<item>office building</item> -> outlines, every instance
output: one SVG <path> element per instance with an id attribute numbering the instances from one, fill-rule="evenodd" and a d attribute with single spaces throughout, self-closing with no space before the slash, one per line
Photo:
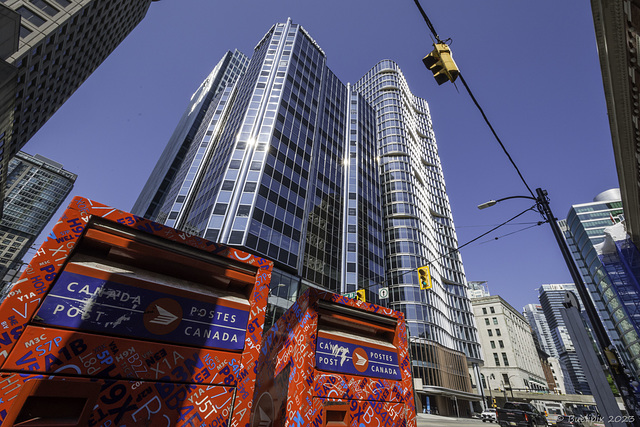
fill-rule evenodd
<path id="1" fill-rule="evenodd" d="M 476 318 L 480 340 L 484 356 L 484 365 L 482 369 L 484 383 L 493 389 L 498 386 L 509 393 L 514 392 L 545 392 L 549 390 L 545 375 L 530 327 L 525 317 L 499 296 L 489 296 L 472 299 L 473 312 Z M 484 394 L 489 396 L 489 390 Z"/>
<path id="2" fill-rule="evenodd" d="M 422 380 L 421 401 L 443 414 L 456 413 L 456 398 L 461 415 L 470 411 L 469 401 L 479 398 L 472 392 L 467 366 L 481 362 L 477 333 L 465 288 L 466 283 L 457 244 L 426 101 L 412 95 L 397 64 L 383 60 L 355 85 L 345 84 L 326 66 L 326 54 L 302 27 L 289 21 L 274 25 L 259 42 L 243 74 L 235 81 L 229 79 L 212 98 L 201 124 L 192 123 L 180 132 L 193 132 L 194 137 L 183 159 L 175 163 L 168 148 L 159 163 L 179 165 L 164 187 L 148 183 L 135 205 L 135 213 L 216 242 L 237 246 L 275 261 L 267 323 L 278 316 L 304 287 L 319 287 L 347 295 L 364 288 L 367 301 L 390 306 L 405 313 L 412 340 L 414 375 Z M 416 268 L 429 262 L 431 266 L 433 288 L 425 291 L 419 288 Z M 376 129 L 376 122 L 390 127 L 382 132 Z M 376 100 L 382 91 L 386 102 Z M 412 173 L 421 179 L 414 183 Z"/>
<path id="3" fill-rule="evenodd" d="M 386 272 L 391 294 L 390 306 L 405 313 L 411 337 L 412 356 L 414 363 L 414 377 L 425 378 L 436 375 L 428 364 L 434 360 L 428 355 L 442 353 L 455 362 L 453 366 L 465 366 L 456 359 L 464 354 L 477 382 L 480 377 L 479 367 L 482 361 L 477 332 L 467 291 L 465 274 L 457 247 L 457 239 L 427 100 L 414 96 L 399 66 L 394 61 L 382 60 L 357 82 L 356 89 L 362 93 L 375 109 L 378 127 L 378 146 L 385 232 Z M 440 397 L 448 393 L 461 401 L 473 398 L 467 394 L 449 392 L 443 382 L 434 384 L 424 383 L 422 389 L 417 386 L 417 393 L 423 404 L 435 402 L 440 406 L 451 402 Z M 421 291 L 415 269 L 426 264 L 430 266 L 432 289 Z M 454 390 L 470 390 L 465 378 L 460 377 Z M 452 413 L 452 408 L 440 408 L 448 413 Z"/>
<path id="4" fill-rule="evenodd" d="M 635 246 L 628 237 L 625 228 L 626 223 L 619 189 L 611 189 L 597 195 L 592 202 L 573 205 L 567 215 L 567 219 L 559 222 L 574 259 L 581 273 L 602 324 L 613 345 L 617 348 L 620 356 L 626 367 L 635 372 L 636 379 L 640 373 L 640 288 L 638 284 L 638 270 L 632 266 L 640 257 Z M 618 237 L 611 239 L 612 233 Z M 604 245 L 608 238 L 610 244 Z"/>
<path id="5" fill-rule="evenodd" d="M 39 155 L 32 156 L 23 152 L 18 152 L 9 163 L 4 216 L 0 222 L 0 278 L 3 278 L 2 287 L 16 279 L 22 265 L 21 260 L 72 189 L 77 175 L 63 169 L 62 165 Z"/>
<path id="6" fill-rule="evenodd" d="M 565 388 L 570 392 L 574 389 L 576 393 L 585 394 L 592 394 L 583 369 L 568 331 L 560 311 L 563 307 L 564 298 L 567 291 L 573 292 L 578 300 L 582 308 L 583 306 L 582 301 L 577 291 L 575 284 L 543 284 L 539 289 L 539 300 L 553 337 L 560 361 L 566 368 L 569 374 L 565 378 L 565 383 L 571 382 L 569 384 L 565 384 Z"/>
<path id="7" fill-rule="evenodd" d="M 548 360 L 551 370 L 555 384 L 555 390 L 551 390 L 558 394 L 575 394 L 575 390 L 570 382 L 565 379 L 568 374 L 567 368 L 563 366 L 559 358 L 555 357 L 549 357 Z M 569 383 L 570 388 L 567 390 L 567 383 Z"/>
<path id="8" fill-rule="evenodd" d="M 4 189 L 7 167 L 9 161 L 136 26 L 144 17 L 152 0 L 1 0 L 0 5 L 0 139 L 0 192 Z"/>
<path id="9" fill-rule="evenodd" d="M 553 378 L 554 388 L 549 388 L 563 394 L 569 393 L 571 394 L 576 393 L 572 383 L 565 385 L 564 379 L 569 377 L 569 373 L 567 367 L 560 361 L 558 351 L 550 328 L 541 305 L 539 304 L 528 304 L 523 309 L 523 315 L 527 320 L 532 330 L 534 337 L 542 351 L 549 356 L 547 361 L 550 366 Z M 548 381 L 549 385 L 552 382 Z"/>
<path id="10" fill-rule="evenodd" d="M 143 217 L 158 219 L 158 211 L 163 205 L 168 191 L 176 178 L 176 174 L 180 169 L 184 160 L 188 156 L 192 163 L 198 152 L 188 152 L 197 133 L 204 120 L 210 121 L 216 110 L 215 106 L 220 102 L 219 98 L 223 89 L 234 84 L 237 80 L 246 70 L 248 58 L 237 50 L 233 52 L 227 52 L 191 97 L 189 104 L 172 135 L 142 191 L 131 210 L 135 214 Z M 196 171 L 202 162 L 195 162 L 188 170 Z"/>
<path id="11" fill-rule="evenodd" d="M 539 343 L 542 350 L 550 356 L 557 357 L 558 355 L 548 323 L 545 317 L 541 305 L 537 304 L 528 304 L 523 309 L 523 315 L 527 320 L 532 329 L 533 332 Z"/>

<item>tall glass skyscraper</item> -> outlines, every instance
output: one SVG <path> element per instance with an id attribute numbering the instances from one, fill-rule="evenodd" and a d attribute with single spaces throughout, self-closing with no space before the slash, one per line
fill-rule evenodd
<path id="1" fill-rule="evenodd" d="M 584 307 L 581 299 L 577 291 L 575 284 L 544 284 L 539 289 L 539 299 L 553 337 L 560 361 L 568 371 L 568 377 L 565 377 L 565 384 L 568 393 L 577 392 L 584 394 L 592 394 L 587 379 L 560 311 L 563 307 L 564 298 L 567 291 L 569 291 L 576 295 L 581 307 Z M 567 384 L 570 380 L 571 384 Z"/>
<path id="2" fill-rule="evenodd" d="M 7 193 L 4 216 L 0 222 L 0 278 L 3 286 L 14 279 L 21 266 L 21 261 L 25 254 L 73 188 L 77 175 L 67 171 L 58 163 L 39 155 L 32 156 L 23 152 L 18 152 L 14 158 L 9 162 L 7 185 Z"/>
<path id="3" fill-rule="evenodd" d="M 610 340 L 616 347 L 627 368 L 633 371 L 636 378 L 640 375 L 640 288 L 638 284 L 638 273 L 631 268 L 632 260 L 640 258 L 634 244 L 628 239 L 624 226 L 623 208 L 619 189 L 611 189 L 597 195 L 592 202 L 573 205 L 569 211 L 567 219 L 559 222 L 572 253 Z M 615 226 L 621 227 L 622 235 L 616 242 L 610 241 L 611 251 L 604 247 L 608 231 Z M 623 251 L 623 246 L 629 249 Z"/>
<path id="4" fill-rule="evenodd" d="M 197 171 L 203 156 L 202 152 L 198 155 L 198 145 L 192 143 L 204 120 L 211 121 L 217 105 L 221 102 L 222 92 L 225 88 L 233 86 L 237 80 L 246 70 L 248 58 L 237 50 L 232 53 L 227 52 L 192 96 L 187 108 L 173 133 L 151 175 L 132 209 L 133 213 L 144 217 L 158 219 L 160 208 L 164 205 L 167 194 L 176 179 L 176 175 L 187 158 L 191 163 L 187 169 Z M 166 213 L 161 216 L 166 219 Z M 189 150 L 194 147 L 195 152 Z M 195 155 L 199 157 L 196 162 Z"/>
<path id="5" fill-rule="evenodd" d="M 541 304 L 528 304 L 523 309 L 523 315 L 527 320 L 531 328 L 533 333 L 541 348 L 550 358 L 549 360 L 556 382 L 562 381 L 563 384 L 558 384 L 559 389 L 571 394 L 575 393 L 575 389 L 570 379 L 569 371 L 565 364 L 560 360 L 558 348 L 556 346 L 553 335 Z"/>
<path id="6" fill-rule="evenodd" d="M 465 281 L 431 124 L 427 103 L 411 94 L 399 68 L 392 61 L 383 61 L 354 86 L 342 82 L 326 65 L 326 54 L 302 27 L 289 21 L 274 25 L 257 45 L 243 75 L 220 86 L 220 93 L 212 97 L 202 122 L 181 127 L 180 134 L 194 134 L 183 160 L 175 162 L 168 147 L 158 163 L 178 167 L 172 177 L 159 173 L 152 177 L 134 206 L 135 213 L 217 242 L 237 246 L 275 261 L 269 314 L 273 317 L 307 285 L 342 293 L 365 289 L 367 301 L 390 306 L 405 313 L 413 339 L 414 374 L 422 378 L 424 386 L 419 392 L 432 397 L 430 404 L 442 413 L 455 413 L 454 400 L 480 400 L 471 389 L 468 367 L 480 361 L 479 343 L 465 287 Z M 434 289 L 420 291 L 416 268 L 431 263 Z M 380 84 L 388 73 L 395 79 L 396 93 Z M 390 288 L 389 299 L 380 298 L 380 288 Z M 409 96 L 411 106 L 404 106 L 400 98 Z M 429 205 L 419 204 L 417 200 L 429 200 Z M 458 408 L 463 414 L 469 406 Z"/>
<path id="7" fill-rule="evenodd" d="M 553 341 L 553 338 L 548 323 L 546 319 L 541 305 L 537 304 L 528 304 L 523 309 L 523 315 L 527 320 L 539 342 L 541 349 L 546 352 L 549 356 L 558 357 L 558 352 Z"/>
<path id="8" fill-rule="evenodd" d="M 410 333 L 415 376 L 423 378 L 432 375 L 429 365 L 420 362 L 429 358 L 428 354 L 453 350 L 465 354 L 479 380 L 478 365 L 482 359 L 472 308 L 468 297 L 465 278 L 451 211 L 427 101 L 413 95 L 399 66 L 394 61 L 382 60 L 356 83 L 356 89 L 362 93 L 375 109 L 378 126 L 378 145 L 385 231 L 385 245 L 387 264 L 386 276 L 391 292 L 390 306 L 405 313 Z M 420 289 L 416 268 L 423 265 L 430 265 L 432 289 L 425 291 Z M 435 397 L 438 386 L 427 385 L 418 393 Z M 463 388 L 464 378 L 457 378 Z M 448 357 L 456 358 L 452 352 Z"/>

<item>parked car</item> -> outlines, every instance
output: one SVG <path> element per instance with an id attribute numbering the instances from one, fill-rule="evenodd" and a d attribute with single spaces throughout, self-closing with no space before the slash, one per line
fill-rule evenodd
<path id="1" fill-rule="evenodd" d="M 481 414 L 481 418 L 483 422 L 493 422 L 497 421 L 496 410 L 495 408 L 486 408 Z"/>
<path id="2" fill-rule="evenodd" d="M 497 420 L 500 426 L 510 426 L 527 427 L 548 426 L 545 415 L 540 412 L 537 408 L 529 403 L 513 402 L 506 402 L 503 408 L 499 408 L 496 410 Z"/>

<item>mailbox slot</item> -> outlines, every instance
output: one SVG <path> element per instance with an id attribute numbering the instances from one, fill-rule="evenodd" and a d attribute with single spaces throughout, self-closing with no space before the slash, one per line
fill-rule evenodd
<path id="1" fill-rule="evenodd" d="M 351 414 L 349 408 L 349 404 L 342 402 L 327 402 L 324 407 L 324 421 L 323 425 L 326 427 L 348 427 L 351 423 Z"/>
<path id="2" fill-rule="evenodd" d="M 394 344 L 396 331 L 397 319 L 387 317 L 375 313 L 367 312 L 350 307 L 329 302 L 322 300 L 318 300 L 318 332 L 324 332 L 339 336 L 354 336 L 372 343 L 388 347 L 390 346 L 395 348 Z"/>
<path id="3" fill-rule="evenodd" d="M 108 264 L 134 267 L 140 270 L 152 271 L 156 275 L 161 275 L 202 285 L 206 287 L 229 291 L 248 300 L 256 280 L 257 267 L 214 256 L 208 256 L 202 251 L 129 228 L 93 216 L 70 261 L 74 262 L 78 257 L 89 256 Z"/>
<path id="4" fill-rule="evenodd" d="M 26 382 L 13 405 L 20 411 L 14 411 L 5 422 L 7 426 L 42 427 L 46 426 L 79 427 L 85 426 L 99 393 L 100 387 L 99 383 L 71 380 L 49 379 L 45 380 L 32 380 Z"/>

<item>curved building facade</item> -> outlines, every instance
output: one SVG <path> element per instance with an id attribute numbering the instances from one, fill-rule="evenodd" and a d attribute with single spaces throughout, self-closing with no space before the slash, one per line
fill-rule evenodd
<path id="1" fill-rule="evenodd" d="M 411 338 L 414 358 L 414 375 L 423 379 L 423 394 L 432 398 L 444 395 L 460 397 L 455 392 L 472 392 L 465 364 L 449 364 L 463 368 L 465 380 L 447 390 L 441 390 L 431 377 L 423 375 L 423 367 L 439 363 L 438 354 L 465 357 L 476 368 L 481 359 L 477 330 L 466 289 L 466 282 L 451 211 L 427 101 L 412 94 L 399 66 L 391 60 L 382 60 L 357 82 L 356 87 L 370 103 L 377 115 L 378 148 L 384 216 L 387 278 L 390 288 L 390 306 L 405 313 Z M 432 289 L 420 290 L 417 268 L 425 265 L 430 266 Z M 443 348 L 441 352 L 431 350 L 434 343 Z M 449 373 L 454 377 L 461 373 L 454 370 Z M 424 399 L 422 403 L 431 404 L 430 400 Z"/>

